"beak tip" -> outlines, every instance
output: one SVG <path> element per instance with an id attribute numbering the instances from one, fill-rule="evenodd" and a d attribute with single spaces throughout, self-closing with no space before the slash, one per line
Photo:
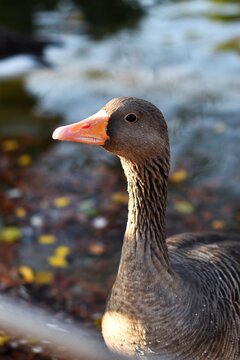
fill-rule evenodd
<path id="1" fill-rule="evenodd" d="M 59 135 L 61 131 L 61 127 L 60 127 L 56 129 L 55 129 L 52 135 L 52 139 L 56 140 L 60 140 L 60 136 Z"/>

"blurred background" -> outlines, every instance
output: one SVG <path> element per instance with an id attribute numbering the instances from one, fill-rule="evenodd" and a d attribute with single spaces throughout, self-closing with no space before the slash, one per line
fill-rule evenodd
<path id="1" fill-rule="evenodd" d="M 169 1 L 161 0 L 38 0 L 4 1 L 0 1 L 0 284 L 1 292 L 51 310 L 59 319 L 76 320 L 98 331 L 107 295 L 113 283 L 118 264 L 127 214 L 127 197 L 125 180 L 117 158 L 99 149 L 77 144 L 52 142 L 51 137 L 53 129 L 59 125 L 81 120 L 97 111 L 110 99 L 117 96 L 135 96 L 151 101 L 162 110 L 168 122 L 172 152 L 172 170 L 169 183 L 167 230 L 168 235 L 186 231 L 216 230 L 221 231 L 240 231 L 240 1 L 208 0 Z M 10 359 L 53 359 L 52 355 L 45 352 L 42 347 L 0 332 L 0 353 Z"/>

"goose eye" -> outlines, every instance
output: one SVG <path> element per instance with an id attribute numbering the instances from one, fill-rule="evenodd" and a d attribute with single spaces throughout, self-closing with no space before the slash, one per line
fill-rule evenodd
<path id="1" fill-rule="evenodd" d="M 133 113 L 131 113 L 125 116 L 125 120 L 132 123 L 133 122 L 137 121 L 137 116 Z"/>

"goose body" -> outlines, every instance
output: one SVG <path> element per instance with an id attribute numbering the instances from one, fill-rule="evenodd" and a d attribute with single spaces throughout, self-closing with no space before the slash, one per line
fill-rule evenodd
<path id="1" fill-rule="evenodd" d="M 115 98 L 97 113 L 81 122 L 59 128 L 54 132 L 53 137 L 60 140 L 67 140 L 99 145 L 119 156 L 128 182 L 129 202 L 128 221 L 124 238 L 121 258 L 118 273 L 106 309 L 102 325 L 103 336 L 107 345 L 112 351 L 129 356 L 135 356 L 147 359 L 182 360 L 240 360 L 240 235 L 211 233 L 195 234 L 186 233 L 165 239 L 165 213 L 167 190 L 167 182 L 170 160 L 167 126 L 161 112 L 151 103 L 135 98 Z"/>

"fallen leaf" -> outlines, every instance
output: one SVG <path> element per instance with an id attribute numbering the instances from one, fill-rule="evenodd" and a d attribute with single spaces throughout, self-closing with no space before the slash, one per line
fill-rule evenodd
<path id="1" fill-rule="evenodd" d="M 54 277 L 53 273 L 49 271 L 40 271 L 35 273 L 35 277 L 34 281 L 36 284 L 43 285 L 51 283 Z"/>
<path id="2" fill-rule="evenodd" d="M 67 246 L 61 245 L 63 246 L 57 246 L 59 247 L 55 248 L 53 256 L 52 256 L 48 258 L 48 262 L 51 266 L 56 267 L 66 267 L 68 264 L 66 258 L 68 254 L 69 256 L 70 250 L 71 249 Z"/>
<path id="3" fill-rule="evenodd" d="M 122 192 L 117 192 L 113 193 L 111 198 L 114 203 L 119 204 L 127 204 L 128 202 L 128 195 L 126 193 Z"/>
<path id="4" fill-rule="evenodd" d="M 16 242 L 21 236 L 21 232 L 17 227 L 9 226 L 7 227 L 5 227 L 0 230 L 0 241 L 6 242 L 9 243 Z"/>
<path id="5" fill-rule="evenodd" d="M 181 169 L 179 170 L 178 170 L 174 172 L 169 176 L 169 180 L 173 183 L 179 183 L 185 181 L 187 179 L 188 175 L 186 171 L 187 170 Z"/>
<path id="6" fill-rule="evenodd" d="M 104 316 L 100 315 L 96 317 L 95 316 L 94 323 L 95 327 L 99 330 L 101 330 L 102 324 L 102 317 Z"/>
<path id="7" fill-rule="evenodd" d="M 52 235 L 48 234 L 43 234 L 38 237 L 38 241 L 39 243 L 44 245 L 48 245 L 52 244 L 56 242 L 56 237 Z"/>
<path id="8" fill-rule="evenodd" d="M 80 205 L 79 206 L 79 211 L 88 216 L 93 216 L 97 214 L 97 210 L 96 208 L 95 201 L 93 199 L 87 199 L 89 200 L 82 201 Z"/>
<path id="9" fill-rule="evenodd" d="M 93 255 L 100 255 L 104 253 L 106 249 L 106 247 L 103 243 L 99 242 L 95 242 L 95 243 L 90 244 L 88 248 L 88 251 Z"/>
<path id="10" fill-rule="evenodd" d="M 217 220 L 212 221 L 211 225 L 214 230 L 220 230 L 224 228 L 225 227 L 225 223 L 221 220 L 215 219 Z"/>
<path id="11" fill-rule="evenodd" d="M 180 213 L 186 214 L 190 214 L 194 212 L 194 208 L 189 202 L 185 201 L 177 201 L 174 206 L 175 209 Z"/>
<path id="12" fill-rule="evenodd" d="M 55 256 L 62 257 L 67 257 L 65 256 L 69 255 L 70 251 L 70 248 L 67 246 L 62 246 L 64 245 L 60 246 L 56 248 L 55 248 L 54 252 Z"/>
<path id="13" fill-rule="evenodd" d="M 54 205 L 59 208 L 62 208 L 68 206 L 70 203 L 70 199 L 67 197 L 57 197 L 59 198 L 55 198 L 54 201 Z"/>
<path id="14" fill-rule="evenodd" d="M 4 346 L 5 344 L 9 339 L 10 338 L 3 333 L 1 333 L 0 336 L 0 346 Z"/>
<path id="15" fill-rule="evenodd" d="M 34 280 L 34 274 L 33 270 L 30 267 L 23 265 L 19 267 L 18 271 L 21 276 L 22 276 L 23 280 L 27 283 L 32 283 Z"/>
<path id="16" fill-rule="evenodd" d="M 32 159 L 30 155 L 28 154 L 22 154 L 17 160 L 18 165 L 22 167 L 26 167 L 30 165 L 32 163 Z"/>
<path id="17" fill-rule="evenodd" d="M 68 264 L 65 258 L 66 257 L 56 256 L 52 256 L 48 258 L 48 262 L 52 267 L 61 268 L 67 267 Z"/>
<path id="18" fill-rule="evenodd" d="M 19 144 L 17 140 L 13 139 L 7 139 L 2 142 L 2 149 L 4 152 L 8 152 L 13 151 L 19 148 Z"/>
<path id="19" fill-rule="evenodd" d="M 24 218 L 26 215 L 27 214 L 25 208 L 21 207 L 17 208 L 15 210 L 15 215 L 19 218 Z"/>

